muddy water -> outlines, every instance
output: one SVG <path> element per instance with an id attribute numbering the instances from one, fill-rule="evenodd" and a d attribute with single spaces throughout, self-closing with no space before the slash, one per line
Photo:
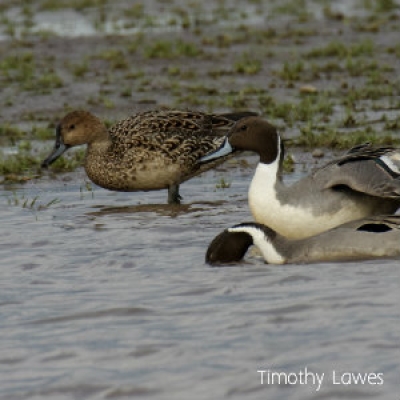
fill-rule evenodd
<path id="1" fill-rule="evenodd" d="M 339 264 L 268 266 L 254 256 L 238 267 L 210 268 L 204 262 L 205 250 L 211 239 L 225 227 L 250 218 L 246 201 L 246 191 L 253 168 L 230 167 L 225 170 L 209 172 L 182 185 L 183 205 L 176 207 L 165 205 L 166 191 L 136 194 L 115 193 L 97 188 L 92 192 L 86 190 L 83 170 L 55 181 L 45 179 L 1 191 L 0 212 L 1 229 L 0 354 L 0 399 L 122 399 L 128 398 L 171 399 L 314 399 L 359 398 L 395 399 L 399 392 L 399 266 L 397 261 L 386 261 Z M 380 374 L 368 384 L 348 384 L 348 373 Z M 224 190 L 215 187 L 222 177 L 232 184 Z M 60 201 L 44 210 L 39 207 L 55 199 Z M 272 378 L 272 372 L 281 372 L 281 384 Z M 324 376 L 321 385 L 311 373 Z M 289 377 L 290 383 L 284 384 L 284 374 Z M 308 371 L 307 382 L 300 377 Z M 256 159 L 248 157 L 251 167 Z M 289 177 L 297 180 L 298 173 Z"/>

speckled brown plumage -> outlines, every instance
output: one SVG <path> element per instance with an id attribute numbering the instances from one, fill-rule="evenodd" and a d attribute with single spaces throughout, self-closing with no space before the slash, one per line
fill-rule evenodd
<path id="1" fill-rule="evenodd" d="M 98 118 L 86 111 L 74 111 L 68 114 L 62 119 L 57 128 L 56 146 L 52 154 L 43 162 L 43 166 L 47 166 L 56 159 L 69 147 L 81 144 L 88 144 L 84 166 L 89 178 L 98 185 L 111 190 L 126 191 L 169 189 L 169 202 L 177 202 L 179 198 L 178 188 L 180 183 L 214 166 L 224 160 L 208 164 L 197 164 L 198 159 L 217 149 L 223 141 L 224 137 L 237 119 L 250 113 L 218 115 L 187 111 L 169 110 L 158 110 L 139 113 L 118 122 L 108 130 Z"/>

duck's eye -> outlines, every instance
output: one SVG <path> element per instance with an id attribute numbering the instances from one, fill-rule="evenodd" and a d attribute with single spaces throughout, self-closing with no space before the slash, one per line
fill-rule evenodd
<path id="1" fill-rule="evenodd" d="M 69 130 L 71 130 L 75 129 L 75 125 L 73 124 L 72 124 L 69 126 Z"/>
<path id="2" fill-rule="evenodd" d="M 247 130 L 247 125 L 242 125 L 240 128 L 241 131 L 243 131 Z"/>

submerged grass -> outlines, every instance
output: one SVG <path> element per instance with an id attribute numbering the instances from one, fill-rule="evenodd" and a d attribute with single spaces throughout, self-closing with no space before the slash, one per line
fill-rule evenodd
<path id="1" fill-rule="evenodd" d="M 107 4 L 110 0 L 43 0 L 40 4 L 40 9 L 47 11 L 53 11 L 62 9 L 67 8 L 71 8 L 75 9 L 79 11 L 88 8 L 93 8 L 103 6 Z"/>
<path id="2" fill-rule="evenodd" d="M 233 69 L 235 73 L 248 75 L 252 75 L 256 74 L 261 71 L 262 67 L 262 63 L 259 59 L 255 58 L 248 53 L 247 52 L 243 54 L 234 62 L 234 64 Z"/>
<path id="3" fill-rule="evenodd" d="M 334 108 L 334 101 L 330 98 L 328 94 L 322 93 L 318 94 L 308 95 L 302 96 L 297 103 L 291 102 L 277 102 L 271 95 L 260 95 L 258 99 L 263 113 L 273 119 L 281 119 L 291 126 L 296 122 L 306 122 L 323 120 L 332 115 Z"/>
<path id="4" fill-rule="evenodd" d="M 349 57 L 372 56 L 374 52 L 375 48 L 373 41 L 369 39 L 367 39 L 360 42 L 354 44 L 348 45 L 346 43 L 336 40 L 331 41 L 327 45 L 313 49 L 306 54 L 306 57 L 313 58 L 317 58 L 336 57 L 340 59 Z"/>
<path id="5" fill-rule="evenodd" d="M 296 146 L 300 146 L 308 148 L 323 147 L 337 149 L 348 149 L 352 147 L 363 143 L 370 142 L 376 145 L 400 145 L 400 137 L 393 136 L 390 132 L 378 132 L 369 126 L 364 129 L 361 129 L 344 132 L 331 127 L 321 132 L 317 132 L 317 128 L 311 125 L 302 126 L 300 136 L 290 140 L 291 144 Z"/>
<path id="6" fill-rule="evenodd" d="M 0 138 L 8 138 L 13 145 L 17 139 L 18 140 L 22 138 L 26 135 L 22 130 L 8 123 L 4 123 L 6 124 L 0 124 Z"/>
<path id="7" fill-rule="evenodd" d="M 61 202 L 61 200 L 57 198 L 51 200 L 46 203 L 44 203 L 40 200 L 40 196 L 34 196 L 33 198 L 29 198 L 25 197 L 25 194 L 19 195 L 14 191 L 11 196 L 7 196 L 7 201 L 8 205 L 13 206 L 18 206 L 34 211 L 41 211 L 47 209 L 52 206 Z"/>
<path id="8" fill-rule="evenodd" d="M 29 51 L 4 57 L 0 62 L 0 71 L 8 83 L 17 84 L 22 91 L 31 91 L 37 94 L 43 94 L 48 93 L 52 89 L 63 87 L 64 83 L 62 79 L 51 66 L 53 59 L 42 59 L 38 60 L 34 57 L 33 53 Z"/>
<path id="9" fill-rule="evenodd" d="M 50 167 L 53 171 L 58 172 L 67 172 L 72 171 L 83 164 L 84 159 L 86 150 L 82 148 L 69 153 L 70 154 L 65 154 L 61 157 L 56 160 Z"/>
<path id="10" fill-rule="evenodd" d="M 227 181 L 224 177 L 221 177 L 219 181 L 215 184 L 216 189 L 225 189 L 230 187 L 231 185 L 231 183 Z"/>
<path id="11" fill-rule="evenodd" d="M 29 152 L 23 151 L 14 155 L 5 157 L 6 156 L 0 156 L 0 176 L 3 176 L 3 181 L 22 181 L 31 179 L 34 176 L 40 173 L 40 165 L 41 159 L 32 155 Z"/>
<path id="12" fill-rule="evenodd" d="M 295 81 L 300 80 L 303 74 L 305 68 L 304 63 L 303 61 L 297 61 L 295 62 L 285 62 L 281 70 L 277 71 L 277 74 L 281 79 L 289 81 Z"/>
<path id="13" fill-rule="evenodd" d="M 157 58 L 172 59 L 178 57 L 197 57 L 204 54 L 204 51 L 195 43 L 194 43 L 180 39 L 174 41 L 168 40 L 161 40 L 155 41 L 147 45 L 143 50 L 144 56 L 147 58 Z"/>
<path id="14" fill-rule="evenodd" d="M 24 182 L 32 179 L 42 174 L 41 163 L 45 157 L 43 154 L 37 155 L 32 154 L 29 144 L 28 148 L 20 147 L 18 153 L 10 156 L 0 156 L 0 177 L 0 183 L 9 182 Z M 74 170 L 78 167 L 82 165 L 84 157 L 85 151 L 84 149 L 78 149 L 69 154 L 59 158 L 51 167 L 52 170 L 56 172 L 69 172 Z"/>

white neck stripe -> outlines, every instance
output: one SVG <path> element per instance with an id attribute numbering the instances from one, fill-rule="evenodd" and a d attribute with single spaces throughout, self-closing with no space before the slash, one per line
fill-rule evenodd
<path id="1" fill-rule="evenodd" d="M 263 231 L 255 227 L 249 226 L 241 226 L 239 227 L 233 227 L 228 229 L 228 232 L 241 232 L 249 234 L 252 237 L 254 245 L 258 247 L 262 254 L 266 262 L 270 264 L 281 264 L 285 263 L 286 259 L 278 252 L 274 245 L 271 241 L 269 237 L 267 237 Z"/>

